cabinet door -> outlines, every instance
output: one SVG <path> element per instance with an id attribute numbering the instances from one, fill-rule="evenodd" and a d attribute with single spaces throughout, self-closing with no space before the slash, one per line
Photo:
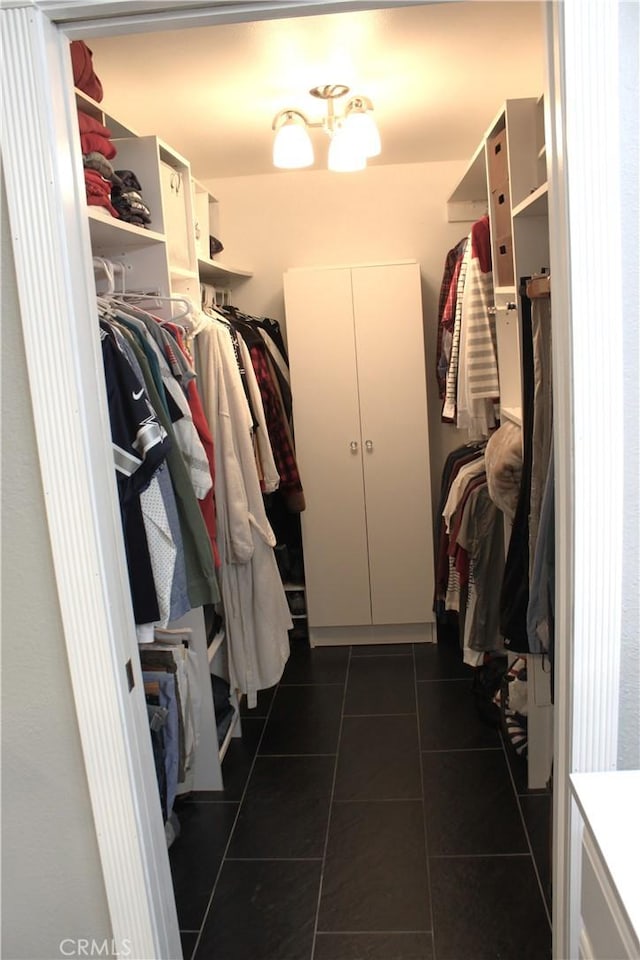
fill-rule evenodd
<path id="1" fill-rule="evenodd" d="M 294 270 L 287 273 L 284 280 L 287 336 L 290 355 L 296 450 L 306 501 L 302 522 L 309 625 L 318 627 L 327 626 L 369 624 L 371 620 L 361 449 L 352 304 L 351 273 L 350 269 L 323 269 L 319 270 Z"/>
<path id="2" fill-rule="evenodd" d="M 190 257 L 190 232 L 188 220 L 187 192 L 190 188 L 190 184 L 184 173 L 173 168 L 165 162 L 160 162 L 160 173 L 164 214 L 165 232 L 167 237 L 170 266 L 188 270 L 191 266 Z"/>
<path id="3" fill-rule="evenodd" d="M 433 558 L 430 477 L 424 343 L 419 265 L 412 263 L 353 268 L 353 292 L 360 405 L 373 624 L 414 623 L 433 621 Z"/>

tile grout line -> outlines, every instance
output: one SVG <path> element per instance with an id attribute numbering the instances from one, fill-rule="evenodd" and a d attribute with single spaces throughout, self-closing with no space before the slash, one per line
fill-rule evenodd
<path id="1" fill-rule="evenodd" d="M 411 658 L 413 654 L 411 651 L 404 653 L 382 654 L 372 653 L 374 652 L 363 654 L 352 654 L 352 659 L 357 660 L 371 658 L 380 659 L 382 656 L 386 659 L 391 659 L 398 657 Z M 381 644 L 381 646 L 385 646 L 387 644 Z"/>
<path id="2" fill-rule="evenodd" d="M 256 856 L 248 857 L 225 857 L 226 862 L 321 862 L 322 858 L 320 857 L 260 857 Z"/>
<path id="3" fill-rule="evenodd" d="M 332 803 L 346 806 L 352 804 L 362 804 L 395 803 L 397 804 L 422 802 L 422 795 L 415 797 L 380 797 L 372 798 L 366 797 L 344 800 L 334 799 Z"/>
<path id="4" fill-rule="evenodd" d="M 372 719 L 394 717 L 402 717 L 415 716 L 417 711 L 412 712 L 380 713 L 357 714 L 347 713 L 343 714 L 345 718 Z"/>
<path id="5" fill-rule="evenodd" d="M 469 680 L 472 678 L 460 677 L 438 677 L 424 680 L 416 680 L 416 683 L 420 685 L 435 683 L 463 683 L 469 685 Z"/>
<path id="6" fill-rule="evenodd" d="M 534 855 L 528 828 L 526 822 L 520 800 L 520 796 L 517 791 L 513 774 L 507 753 L 507 749 L 501 731 L 500 736 L 500 740 L 506 765 L 523 827 L 528 848 L 542 900 L 545 913 L 551 930 L 553 930 L 552 921 L 548 906 L 535 855 Z"/>
<path id="7" fill-rule="evenodd" d="M 412 651 L 414 674 L 414 692 L 416 707 L 416 719 L 421 792 L 422 798 L 423 834 L 429 901 L 429 911 L 431 926 L 432 960 L 437 960 L 435 930 L 433 906 L 433 889 L 431 879 L 426 808 L 424 789 L 424 775 L 421 742 L 420 717 L 418 691 L 417 668 L 414 645 Z"/>
<path id="8" fill-rule="evenodd" d="M 209 914 L 231 842 L 247 792 L 252 773 L 258 756 L 259 749 L 263 739 L 279 686 L 278 684 L 271 699 L 264 723 L 247 776 L 243 790 L 232 825 L 212 888 L 211 893 L 204 912 L 196 943 L 191 954 L 191 960 L 195 960 L 200 944 L 204 928 Z"/>
<path id="9" fill-rule="evenodd" d="M 421 750 L 422 754 L 443 753 L 484 752 L 501 752 L 501 746 L 493 747 L 462 747 L 440 748 Z"/>
<path id="10" fill-rule="evenodd" d="M 339 729 L 336 750 L 332 785 L 329 803 L 329 809 L 320 876 L 319 886 L 310 960 L 314 960 L 316 947 L 321 900 L 329 839 L 337 776 L 340 746 L 341 742 L 350 666 L 352 654 L 352 648 L 350 647 L 346 666 Z"/>
<path id="11" fill-rule="evenodd" d="M 430 930 L 413 929 L 411 930 L 350 930 L 328 931 L 319 931 L 317 936 L 355 935 L 380 936 L 416 934 L 431 934 Z"/>
<path id="12" fill-rule="evenodd" d="M 507 859 L 528 858 L 532 855 L 524 850 L 523 852 L 505 853 L 473 853 L 451 854 L 435 854 L 431 855 L 431 859 L 462 859 L 466 860 L 471 859 Z"/>
<path id="13" fill-rule="evenodd" d="M 335 686 L 342 686 L 343 682 L 320 681 L 320 682 L 309 681 L 307 682 L 300 682 L 296 683 L 290 682 L 286 683 L 280 682 L 277 686 L 286 687 L 308 687 L 312 686 L 316 687 Z"/>
<path id="14" fill-rule="evenodd" d="M 300 758 L 317 757 L 335 757 L 337 753 L 266 753 L 259 755 L 264 759 Z"/>

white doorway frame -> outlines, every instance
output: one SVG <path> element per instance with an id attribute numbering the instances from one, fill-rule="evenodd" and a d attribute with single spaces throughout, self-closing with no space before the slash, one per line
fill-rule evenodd
<path id="1" fill-rule="evenodd" d="M 126 0 L 5 0 L 3 7 L 3 161 L 31 395 L 53 555 L 80 732 L 115 942 L 129 941 L 133 956 L 173 960 L 181 955 L 176 913 L 147 729 L 112 472 L 107 411 L 95 378 L 102 377 L 88 230 L 67 41 L 79 37 L 391 6 L 391 2 L 323 2 L 155 3 Z M 557 489 L 557 616 L 558 654 L 555 737 L 554 958 L 575 957 L 580 894 L 575 878 L 577 830 L 571 815 L 570 772 L 614 768 L 616 760 L 619 670 L 622 500 L 619 492 L 624 436 L 608 414 L 602 396 L 619 405 L 622 338 L 615 335 L 622 316 L 613 312 L 622 287 L 614 252 L 620 248 L 620 211 L 603 189 L 602 164 L 606 158 L 607 186 L 615 192 L 618 76 L 609 59 L 617 44 L 615 0 L 568 0 L 547 5 L 549 87 L 547 105 L 552 151 L 550 198 L 551 258 L 553 294 Z M 135 685 L 129 692 L 125 665 L 133 661 Z M 601 304 L 610 308 L 603 323 Z"/>

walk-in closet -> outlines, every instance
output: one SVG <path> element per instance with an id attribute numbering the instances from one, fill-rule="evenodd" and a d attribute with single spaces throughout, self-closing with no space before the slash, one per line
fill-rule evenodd
<path id="1" fill-rule="evenodd" d="M 208 960 L 543 960 L 637 956 L 637 904 L 626 872 L 610 872 L 618 837 L 603 837 L 602 805 L 615 803 L 625 824 L 639 788 L 633 617 L 599 647 L 597 629 L 633 591 L 632 567 L 619 566 L 601 533 L 633 495 L 625 481 L 588 526 L 574 519 L 610 480 L 611 459 L 572 500 L 573 471 L 584 439 L 573 406 L 573 366 L 569 253 L 577 246 L 577 203 L 567 203 L 564 130 L 565 15 L 597 47 L 633 51 L 633 5 L 604 2 L 582 21 L 575 3 L 512 2 L 239 4 L 152 5 L 21 3 L 2 13 L 8 41 L 2 88 L 10 140 L 3 147 L 3 201 L 10 223 L 3 254 L 10 325 L 6 382 L 13 396 L 30 396 L 34 415 L 12 408 L 8 430 L 20 469 L 9 487 L 8 537 L 22 543 L 10 582 L 15 599 L 40 583 L 44 598 L 33 624 L 53 631 L 51 649 L 37 656 L 44 718 L 52 713 L 51 816 L 13 863 L 16 892 L 63 874 L 53 838 L 64 836 L 81 923 L 68 898 L 37 934 L 25 936 L 19 908 L 5 943 L 9 960 L 89 956 Z M 584 590 L 596 542 L 609 566 L 601 599 Z M 605 441 L 634 463 L 629 419 Z M 8 806 L 16 826 L 38 800 L 40 783 Z M 10 663 L 11 709 L 27 698 L 24 671 Z M 27 170 L 32 197 L 16 187 L 19 166 L 50 151 L 52 161 Z M 39 262 L 49 281 L 50 303 L 42 304 Z M 598 734 L 588 722 L 596 700 L 603 720 Z M 44 212 L 40 231 L 27 213 L 36 202 Z M 588 138 L 588 124 L 574 120 L 573 135 Z M 582 622 L 582 659 L 573 643 Z M 36 762 L 24 785 L 41 779 Z"/>

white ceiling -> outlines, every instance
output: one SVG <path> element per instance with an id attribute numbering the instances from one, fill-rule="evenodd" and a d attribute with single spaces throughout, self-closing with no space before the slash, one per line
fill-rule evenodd
<path id="1" fill-rule="evenodd" d="M 321 119 L 323 105 L 307 93 L 312 86 L 343 82 L 373 101 L 383 143 L 382 155 L 371 162 L 379 164 L 469 159 L 488 124 L 506 98 L 541 94 L 544 81 L 544 34 L 541 2 L 468 0 L 407 7 L 397 4 L 390 9 L 228 25 L 186 30 L 89 39 L 95 69 L 103 84 L 105 109 L 141 134 L 156 134 L 189 159 L 197 179 L 276 172 L 271 164 L 272 120 L 277 111 L 289 106 L 303 111 L 310 119 Z M 326 136 L 317 129 L 311 133 L 316 149 L 316 168 L 326 164 Z"/>

